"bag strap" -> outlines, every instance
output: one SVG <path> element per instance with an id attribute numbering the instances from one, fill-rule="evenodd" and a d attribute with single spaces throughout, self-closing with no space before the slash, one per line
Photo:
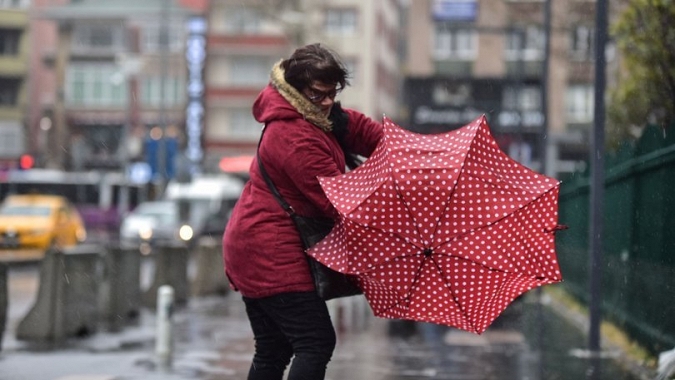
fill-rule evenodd
<path id="1" fill-rule="evenodd" d="M 288 215 L 292 216 L 296 214 L 295 211 L 290 204 L 289 205 L 281 195 L 269 176 L 262 162 L 261 158 L 259 154 L 259 150 L 262 140 L 265 131 L 268 125 L 264 125 L 259 142 L 256 151 L 256 157 L 261 174 L 263 178 L 267 184 L 271 192 L 275 197 L 277 201 Z"/>

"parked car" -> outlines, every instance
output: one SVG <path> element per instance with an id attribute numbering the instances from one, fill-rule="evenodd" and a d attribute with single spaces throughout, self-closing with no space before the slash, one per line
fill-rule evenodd
<path id="1" fill-rule="evenodd" d="M 125 244 L 137 244 L 141 245 L 150 244 L 155 244 L 162 241 L 166 242 L 171 241 L 184 241 L 189 242 L 193 236 L 192 228 L 187 223 L 183 223 L 180 217 L 178 203 L 171 200 L 162 200 L 158 201 L 147 201 L 140 204 L 128 215 L 122 220 L 120 231 L 120 241 Z"/>
<path id="2" fill-rule="evenodd" d="M 220 174 L 222 175 L 198 175 L 189 182 L 183 183 L 174 180 L 168 184 L 165 194 L 166 198 L 178 202 L 183 220 L 187 221 L 192 228 L 195 236 L 201 237 L 206 236 L 219 240 L 222 236 L 232 210 L 239 198 L 244 186 L 244 181 L 240 178 L 230 175 Z"/>
<path id="3" fill-rule="evenodd" d="M 225 175 L 200 175 L 188 182 L 172 181 L 168 183 L 164 199 L 144 202 L 140 204 L 122 220 L 120 230 L 120 242 L 124 244 L 140 244 L 141 252 L 148 253 L 152 245 L 162 241 L 181 241 L 191 245 L 196 244 L 199 237 L 208 236 L 214 238 L 220 238 L 227 223 L 232 208 L 238 199 L 243 187 L 243 181 L 236 177 Z"/>
<path id="4" fill-rule="evenodd" d="M 86 240 L 87 234 L 83 221 L 79 213 L 65 197 L 57 195 L 31 194 L 8 195 L 0 207 L 0 247 L 7 248 L 33 248 L 46 249 L 54 245 L 61 247 L 73 246 Z"/>

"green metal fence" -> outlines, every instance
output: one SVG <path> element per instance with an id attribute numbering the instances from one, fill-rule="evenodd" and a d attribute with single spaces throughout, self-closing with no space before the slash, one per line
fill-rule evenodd
<path id="1" fill-rule="evenodd" d="M 618 324 L 637 341 L 654 353 L 675 347 L 675 137 L 665 134 L 660 128 L 650 127 L 634 145 L 625 147 L 606 159 L 603 240 L 602 309 L 604 317 Z M 558 255 L 564 279 L 563 286 L 583 302 L 589 302 L 589 193 L 589 173 L 576 173 L 561 185 L 559 219 L 561 224 L 569 225 L 570 229 L 557 234 Z"/>

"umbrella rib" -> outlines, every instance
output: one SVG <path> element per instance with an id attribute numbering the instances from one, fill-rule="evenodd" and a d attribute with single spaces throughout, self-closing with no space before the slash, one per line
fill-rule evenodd
<path id="1" fill-rule="evenodd" d="M 395 179 L 396 177 L 392 175 L 392 177 L 394 180 L 394 187 L 393 185 L 394 190 L 400 199 L 403 206 L 406 210 L 408 215 L 414 215 L 411 211 L 408 204 L 405 200 L 406 199 L 401 192 L 397 184 Z M 417 224 L 418 223 L 413 223 L 414 226 L 417 233 L 417 236 L 422 237 L 422 235 Z M 389 146 L 386 146 L 385 148 L 387 152 L 387 157 L 391 157 L 391 152 Z M 392 162 L 388 160 L 390 166 L 393 174 L 394 170 L 394 166 Z M 453 190 L 454 193 L 454 187 Z M 433 239 L 430 240 L 433 241 Z M 414 218 L 413 221 L 414 222 Z"/>
<path id="2" fill-rule="evenodd" d="M 454 256 L 450 254 L 443 254 L 439 253 L 436 255 L 441 255 L 454 258 L 455 259 L 461 260 L 477 265 L 479 265 L 489 271 L 494 272 L 513 274 L 522 275 L 522 273 L 518 272 L 513 272 L 500 269 L 493 268 L 483 264 L 463 257 L 455 256 Z M 535 276 L 535 278 L 539 278 L 537 277 Z"/>
<path id="3" fill-rule="evenodd" d="M 445 276 L 443 276 L 443 272 L 441 267 L 432 255 L 431 259 L 436 268 L 441 275 L 441 278 L 444 283 L 446 287 L 450 292 L 453 300 L 457 306 L 465 320 L 469 323 L 474 330 L 476 329 L 471 322 L 469 317 L 456 296 L 454 290 L 446 280 Z M 455 257 L 458 259 L 468 261 L 470 260 L 459 257 Z"/>
<path id="4" fill-rule="evenodd" d="M 477 231 L 486 228 L 495 224 L 505 219 L 510 216 L 520 212 L 526 208 L 552 191 L 554 191 L 557 186 L 553 186 L 544 192 L 540 194 L 525 204 L 521 205 L 510 213 L 502 217 L 487 225 L 472 231 Z"/>
<path id="5" fill-rule="evenodd" d="M 507 215 L 502 217 L 487 225 L 473 230 L 468 231 L 453 238 L 445 242 L 447 244 L 471 232 L 477 231 L 488 227 L 523 209 L 535 201 L 539 199 L 555 189 L 555 188 L 559 186 L 559 181 L 557 185 L 550 188 L 549 189 L 525 204 L 519 207 L 515 210 Z M 447 200 L 452 199 L 456 189 L 456 185 L 459 183 L 461 178 L 465 176 L 466 170 L 466 165 L 467 161 L 463 159 L 460 170 L 455 183 Z M 478 135 L 478 131 L 476 131 L 467 150 L 466 155 L 471 148 L 471 145 L 474 144 Z M 436 227 L 434 233 L 438 230 L 440 223 L 441 218 L 437 219 Z M 447 212 L 451 202 L 446 202 L 445 207 L 445 211 Z"/>
<path id="6" fill-rule="evenodd" d="M 424 261 L 422 261 L 422 263 L 419 267 L 416 274 L 410 287 L 411 290 L 408 291 L 403 299 L 399 302 L 384 310 L 387 311 L 394 309 L 395 307 L 400 305 L 404 303 L 406 304 L 406 308 L 409 308 L 412 297 L 412 289 L 414 288 L 418 281 L 421 276 L 420 274 L 422 270 L 423 264 L 424 266 Z M 415 256 L 420 254 L 412 254 L 414 255 L 409 255 L 410 257 Z"/>
<path id="7" fill-rule="evenodd" d="M 536 201 L 543 197 L 552 191 L 554 191 L 557 186 L 554 186 L 541 194 L 530 201 L 522 205 L 513 211 L 506 215 L 488 224 L 475 229 L 471 229 L 464 232 L 443 242 L 444 243 L 434 248 L 436 248 L 453 243 L 456 240 L 467 235 L 481 230 L 486 229 L 511 216 L 517 213 L 522 212 L 522 210 L 526 208 Z"/>
<path id="8" fill-rule="evenodd" d="M 461 166 L 459 173 L 453 185 L 450 193 L 447 199 L 449 200 L 445 204 L 445 211 L 442 215 L 446 213 L 450 205 L 449 199 L 452 199 L 457 187 L 456 187 L 465 171 L 466 160 L 463 160 Z M 438 230 L 441 222 L 440 216 L 436 222 L 436 223 L 432 237 L 432 241 L 434 240 L 433 238 Z M 475 134 L 472 143 L 475 141 Z M 467 150 L 467 155 L 470 148 L 470 146 Z"/>
<path id="9" fill-rule="evenodd" d="M 410 140 L 405 131 L 398 132 L 391 121 L 385 120 L 384 144 L 380 145 L 378 175 L 382 174 L 387 182 L 377 195 L 394 205 L 390 218 L 364 217 L 361 213 L 369 211 L 368 207 L 353 216 L 353 221 L 374 234 L 373 242 L 357 228 L 355 245 L 380 253 L 363 257 L 364 281 L 369 281 L 366 296 L 382 296 L 377 305 L 377 314 L 412 320 L 442 320 L 462 324 L 460 328 L 479 333 L 485 329 L 481 315 L 488 313 L 492 317 L 493 309 L 501 307 L 501 300 L 521 291 L 523 285 L 540 286 L 529 277 L 547 276 L 549 270 L 541 260 L 547 258 L 548 240 L 539 248 L 538 241 L 549 238 L 545 233 L 553 233 L 557 210 L 551 202 L 560 186 L 560 182 L 533 171 L 509 158 L 498 146 L 484 116 L 463 128 L 466 132 L 446 140 Z M 506 168 L 495 167 L 494 160 L 485 161 L 483 156 L 496 158 Z M 468 270 L 481 272 L 465 280 L 462 272 Z M 505 226 L 511 226 L 515 231 L 502 231 Z M 504 170 L 515 170 L 513 176 Z M 500 200 L 500 194 L 507 198 Z"/>

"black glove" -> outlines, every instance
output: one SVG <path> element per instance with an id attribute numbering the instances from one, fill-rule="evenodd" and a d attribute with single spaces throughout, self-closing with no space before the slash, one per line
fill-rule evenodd
<path id="1" fill-rule="evenodd" d="M 332 124 L 333 128 L 333 132 L 337 139 L 341 141 L 347 136 L 349 127 L 349 119 L 348 115 L 342 108 L 340 102 L 335 102 L 328 117 Z"/>
<path id="2" fill-rule="evenodd" d="M 361 163 L 358 157 L 350 152 L 350 150 L 346 143 L 346 140 L 349 133 L 349 116 L 342 108 L 340 102 L 335 102 L 328 117 L 331 120 L 333 127 L 332 131 L 339 143 L 345 155 L 345 159 L 347 166 L 351 169 L 353 169 L 360 165 Z"/>

